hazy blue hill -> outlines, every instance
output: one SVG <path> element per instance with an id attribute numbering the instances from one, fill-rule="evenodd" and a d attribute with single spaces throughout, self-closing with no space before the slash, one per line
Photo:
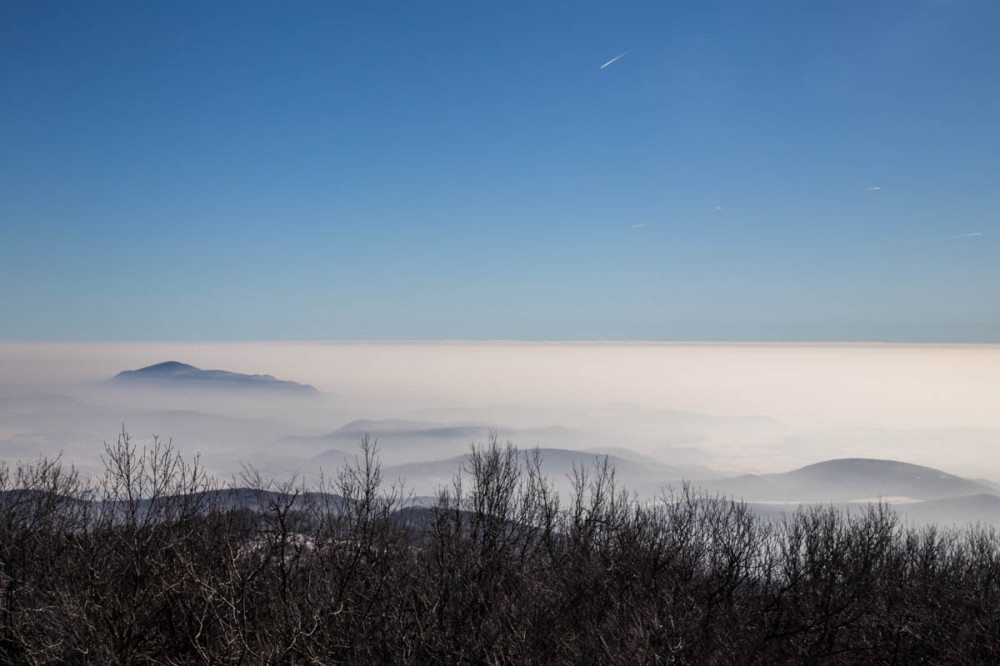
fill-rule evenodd
<path id="1" fill-rule="evenodd" d="M 782 474 L 746 475 L 716 482 L 720 490 L 735 497 L 753 501 L 810 502 L 843 501 L 878 497 L 906 497 L 926 500 L 980 494 L 993 494 L 996 489 L 990 484 L 949 474 L 936 469 L 898 461 L 857 458 L 824 461 Z"/>
<path id="2" fill-rule="evenodd" d="M 359 419 L 346 424 L 326 436 L 346 435 L 353 436 L 360 434 L 369 433 L 373 435 L 400 433 L 404 434 L 449 427 L 457 427 L 475 424 L 457 423 L 448 423 L 392 419 L 373 420 L 369 419 Z"/>
<path id="3" fill-rule="evenodd" d="M 157 388 L 205 388 L 235 390 L 244 390 L 248 389 L 272 391 L 290 394 L 314 394 L 318 391 L 311 386 L 290 381 L 279 380 L 270 375 L 251 375 L 221 370 L 204 370 L 191 365 L 174 361 L 169 361 L 134 370 L 124 371 L 112 378 L 111 383 L 119 385 L 138 385 Z"/>
<path id="4" fill-rule="evenodd" d="M 551 448 L 541 448 L 537 450 L 541 457 L 541 471 L 554 485 L 557 490 L 569 497 L 570 481 L 575 469 L 583 470 L 592 477 L 596 465 L 602 464 L 606 460 L 614 469 L 616 482 L 622 487 L 646 497 L 655 496 L 666 486 L 679 484 L 684 480 L 704 478 L 708 470 L 691 467 L 673 466 L 650 460 L 638 461 L 619 456 L 598 454 L 593 452 Z M 449 486 L 457 473 L 468 465 L 468 454 L 445 459 L 389 466 L 383 469 L 385 479 L 404 479 L 407 487 L 420 494 L 433 493 L 435 489 L 443 485 Z M 534 453 L 529 448 L 520 452 L 522 462 Z"/>
<path id="5" fill-rule="evenodd" d="M 465 449 L 472 441 L 485 441 L 488 428 L 469 424 L 452 424 L 399 420 L 355 420 L 329 433 L 318 435 L 299 435 L 284 437 L 279 442 L 285 444 L 340 449 L 354 449 L 363 436 L 368 435 L 377 440 L 381 450 L 403 447 L 425 447 L 434 442 L 450 443 Z"/>
<path id="6" fill-rule="evenodd" d="M 328 438 L 346 437 L 356 439 L 361 435 L 367 433 L 374 437 L 399 437 L 445 439 L 468 439 L 468 441 L 486 441 L 491 430 L 490 426 L 477 423 L 444 423 L 388 419 L 386 420 L 359 420 L 351 422 L 323 437 Z M 577 437 L 585 435 L 579 431 L 560 426 L 546 426 L 548 427 L 515 429 L 511 428 L 498 428 L 497 433 L 501 439 L 509 437 L 527 438 L 536 437 Z"/>
<path id="7" fill-rule="evenodd" d="M 591 440 L 588 433 L 559 426 L 532 428 L 492 428 L 488 425 L 466 422 L 440 422 L 386 419 L 388 420 L 359 420 L 348 423 L 334 431 L 319 435 L 296 435 L 282 438 L 277 444 L 293 447 L 300 451 L 315 454 L 328 448 L 352 451 L 366 433 L 377 441 L 379 450 L 384 454 L 384 459 L 394 464 L 426 461 L 453 457 L 467 452 L 471 444 L 485 444 L 494 430 L 502 442 L 509 440 L 523 448 L 530 448 L 535 445 L 544 446 L 577 447 Z"/>
<path id="8" fill-rule="evenodd" d="M 349 453 L 345 451 L 336 449 L 330 449 L 310 458 L 310 462 L 329 471 L 341 469 L 346 464 L 352 464 L 360 454 L 360 452 Z"/>

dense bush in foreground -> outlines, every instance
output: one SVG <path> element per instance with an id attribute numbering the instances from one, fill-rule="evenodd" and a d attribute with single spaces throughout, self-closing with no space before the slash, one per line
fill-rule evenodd
<path id="1" fill-rule="evenodd" d="M 373 446 L 366 440 L 356 463 L 317 489 L 275 486 L 248 473 L 244 489 L 218 490 L 198 466 L 186 464 L 168 445 L 139 450 L 124 434 L 106 453 L 104 477 L 85 481 L 55 460 L 0 469 L 0 663 L 233 663 L 252 664 L 417 663 L 661 663 L 668 664 L 843 663 L 1000 663 L 1000 542 L 992 530 L 907 530 L 888 507 L 875 505 L 851 516 L 828 508 L 810 508 L 776 522 L 757 519 L 745 505 L 683 489 L 654 504 L 642 504 L 615 485 L 613 470 L 604 465 L 577 473 L 574 496 L 560 505 L 533 455 L 493 442 L 475 450 L 464 473 L 429 508 L 408 504 L 396 489 L 383 489 Z"/>

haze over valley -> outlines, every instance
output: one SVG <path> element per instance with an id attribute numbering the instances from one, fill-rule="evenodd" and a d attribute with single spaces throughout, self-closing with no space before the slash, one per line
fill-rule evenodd
<path id="1" fill-rule="evenodd" d="M 199 454 L 203 464 L 221 479 L 237 479 L 248 464 L 275 480 L 296 477 L 312 483 L 353 458 L 365 433 L 377 440 L 386 480 L 399 481 L 415 496 L 432 496 L 458 472 L 472 444 L 485 444 L 492 434 L 525 450 L 539 447 L 545 473 L 568 495 L 573 468 L 589 467 L 607 455 L 623 485 L 647 498 L 687 480 L 708 490 L 766 504 L 858 501 L 883 497 L 916 514 L 915 502 L 950 501 L 952 507 L 973 503 L 969 519 L 992 519 L 995 509 L 981 497 L 996 495 L 1000 471 L 1000 417 L 987 397 L 1000 375 L 1000 346 L 764 344 L 345 342 L 341 343 L 163 344 L 0 344 L 0 453 L 7 462 L 61 454 L 85 472 L 98 472 L 104 441 L 113 441 L 122 427 L 138 441 L 169 440 L 185 455 Z M 927 474 L 951 480 L 928 487 Z"/>

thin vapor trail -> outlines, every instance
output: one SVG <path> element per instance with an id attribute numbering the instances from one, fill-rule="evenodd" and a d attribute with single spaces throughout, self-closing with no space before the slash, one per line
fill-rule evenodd
<path id="1" fill-rule="evenodd" d="M 622 53 L 603 64 L 600 68 L 602 70 L 608 66 L 612 64 L 621 58 L 629 52 L 627 51 Z"/>

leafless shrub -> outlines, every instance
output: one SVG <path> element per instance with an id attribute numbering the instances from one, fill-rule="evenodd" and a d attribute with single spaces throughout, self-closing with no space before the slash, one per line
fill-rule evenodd
<path id="1" fill-rule="evenodd" d="M 402 663 L 832 663 L 1000 663 L 1000 541 L 993 529 L 908 529 L 887 504 L 873 504 L 851 515 L 828 507 L 809 507 L 778 521 L 758 519 L 748 506 L 682 486 L 647 504 L 620 487 L 607 460 L 573 473 L 573 494 L 563 504 L 541 472 L 540 454 L 499 442 L 495 434 L 471 451 L 467 465 L 432 506 L 417 505 L 398 487 L 383 484 L 375 441 L 365 437 L 354 462 L 311 489 L 296 481 L 274 483 L 250 469 L 231 487 L 219 488 L 196 463 L 186 463 L 168 443 L 139 447 L 124 433 L 104 451 L 105 474 L 87 481 L 57 459 L 0 467 L 0 662 L 16 664 L 69 663 L 261 664 Z"/>

